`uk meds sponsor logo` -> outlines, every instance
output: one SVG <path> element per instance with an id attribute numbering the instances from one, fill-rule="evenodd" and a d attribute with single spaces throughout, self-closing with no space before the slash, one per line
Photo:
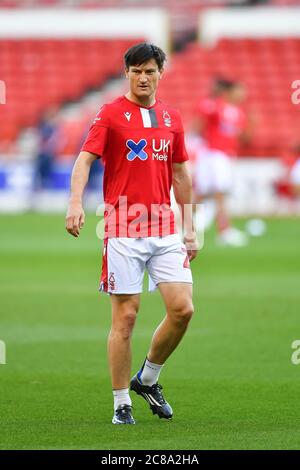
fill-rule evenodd
<path id="1" fill-rule="evenodd" d="M 131 139 L 130 139 L 126 141 L 126 145 L 130 150 L 130 151 L 127 155 L 127 160 L 132 161 L 138 158 L 143 161 L 147 159 L 148 158 L 148 154 L 144 150 L 147 145 L 147 141 L 144 139 L 142 139 L 138 142 L 137 143 Z"/>
<path id="2" fill-rule="evenodd" d="M 152 151 L 152 160 L 163 161 L 167 161 L 169 156 L 170 148 L 170 140 L 162 139 L 152 139 L 151 143 Z M 148 156 L 147 152 L 144 150 L 147 146 L 147 141 L 144 139 L 142 139 L 137 143 L 131 139 L 126 141 L 126 145 L 131 151 L 127 154 L 127 158 L 130 162 L 138 158 L 143 161 L 147 160 Z"/>

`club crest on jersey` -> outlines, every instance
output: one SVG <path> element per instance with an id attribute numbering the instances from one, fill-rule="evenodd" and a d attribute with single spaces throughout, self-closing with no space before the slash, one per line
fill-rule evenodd
<path id="1" fill-rule="evenodd" d="M 147 142 L 145 139 L 141 139 L 138 143 L 135 142 L 131 139 L 130 139 L 126 141 L 126 145 L 130 150 L 130 151 L 127 155 L 127 159 L 132 162 L 135 158 L 139 157 L 138 158 L 143 161 L 147 159 L 148 155 L 144 150 L 147 144 Z"/>
<path id="2" fill-rule="evenodd" d="M 169 115 L 168 111 L 163 111 L 163 118 L 165 126 L 170 127 L 171 127 L 172 122 L 171 119 L 170 115 Z"/>

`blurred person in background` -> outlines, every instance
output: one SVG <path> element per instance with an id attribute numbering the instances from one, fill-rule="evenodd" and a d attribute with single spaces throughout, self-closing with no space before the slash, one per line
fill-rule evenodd
<path id="1" fill-rule="evenodd" d="M 290 174 L 290 179 L 293 190 L 293 194 L 298 198 L 300 198 L 300 144 L 295 148 L 296 157 L 295 161 L 292 166 Z"/>
<path id="2" fill-rule="evenodd" d="M 34 183 L 34 188 L 36 191 L 51 188 L 53 167 L 54 163 L 60 152 L 65 144 L 65 137 L 63 134 L 58 115 L 58 111 L 56 107 L 50 107 L 44 114 L 37 127 L 38 147 L 38 153 L 35 160 Z"/>
<path id="3" fill-rule="evenodd" d="M 193 131 L 201 136 L 203 140 L 196 154 L 194 165 L 194 183 L 195 203 L 199 203 L 213 199 L 216 211 L 217 239 L 218 243 L 224 245 L 243 246 L 248 242 L 245 234 L 232 226 L 227 206 L 227 196 L 231 191 L 233 182 L 232 161 L 237 155 L 239 145 L 241 140 L 248 140 L 250 133 L 246 114 L 242 106 L 246 96 L 246 89 L 241 83 L 221 78 L 217 78 L 214 82 L 211 96 L 202 100 L 197 107 L 195 119 L 193 123 Z M 208 214 L 206 202 L 205 207 L 206 217 L 212 221 L 212 212 Z M 205 226 L 210 225 L 206 220 Z"/>
<path id="4" fill-rule="evenodd" d="M 300 148 L 299 144 L 293 145 L 282 149 L 280 157 L 281 169 L 281 175 L 274 183 L 274 190 L 279 199 L 278 204 L 279 210 L 284 210 L 291 214 L 297 213 L 297 194 L 300 195 L 300 162 Z"/>

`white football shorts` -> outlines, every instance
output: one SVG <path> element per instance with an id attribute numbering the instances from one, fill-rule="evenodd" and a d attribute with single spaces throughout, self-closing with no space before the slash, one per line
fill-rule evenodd
<path id="1" fill-rule="evenodd" d="M 294 165 L 291 171 L 291 180 L 292 184 L 296 186 L 300 185 L 300 158 L 299 158 Z"/>
<path id="2" fill-rule="evenodd" d="M 223 193 L 227 193 L 231 190 L 233 181 L 232 168 L 232 159 L 223 152 L 221 151 L 201 148 L 197 154 L 194 166 L 194 184 L 195 192 L 200 195 L 209 195 L 218 192 Z"/>
<path id="3" fill-rule="evenodd" d="M 182 243 L 178 234 L 173 234 L 162 237 L 128 238 L 129 237 L 109 238 L 105 240 L 103 250 L 102 271 L 99 290 L 111 294 L 138 294 L 142 292 L 143 288 L 143 281 L 145 270 L 147 270 L 149 277 L 149 291 L 154 291 L 160 282 L 174 282 L 193 283 L 189 261 L 185 245 Z"/>

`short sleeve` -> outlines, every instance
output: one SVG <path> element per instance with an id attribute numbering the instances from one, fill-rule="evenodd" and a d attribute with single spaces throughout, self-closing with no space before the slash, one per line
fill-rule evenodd
<path id="1" fill-rule="evenodd" d="M 80 151 L 86 151 L 97 155 L 102 158 L 107 142 L 109 127 L 109 115 L 108 110 L 106 104 L 100 108 L 89 130 L 88 134 L 82 147 Z"/>
<path id="2" fill-rule="evenodd" d="M 189 160 L 185 144 L 183 127 L 180 116 L 178 118 L 178 128 L 174 135 L 173 149 L 172 160 L 175 163 L 182 163 L 185 161 Z"/>

